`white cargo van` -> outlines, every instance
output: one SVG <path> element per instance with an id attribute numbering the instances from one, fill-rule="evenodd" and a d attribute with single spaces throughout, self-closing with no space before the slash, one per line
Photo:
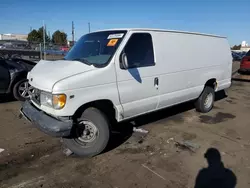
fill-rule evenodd
<path id="1" fill-rule="evenodd" d="M 230 47 L 226 38 L 212 35 L 177 31 L 170 31 L 151 29 L 117 29 L 94 32 L 83 36 L 68 53 L 63 60 L 51 61 L 41 60 L 28 75 L 30 85 L 35 88 L 30 100 L 22 104 L 21 113 L 42 131 L 53 136 L 63 137 L 64 142 L 71 151 L 80 156 L 93 156 L 103 151 L 108 143 L 113 120 L 120 122 L 138 116 L 187 101 L 194 100 L 197 110 L 204 113 L 212 110 L 216 91 L 230 87 L 231 83 L 232 59 Z"/>

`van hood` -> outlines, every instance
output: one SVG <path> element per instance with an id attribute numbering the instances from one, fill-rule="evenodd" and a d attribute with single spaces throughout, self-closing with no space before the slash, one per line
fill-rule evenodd
<path id="1" fill-rule="evenodd" d="M 47 91 L 51 92 L 55 83 L 63 79 L 82 73 L 96 69 L 93 65 L 88 65 L 78 61 L 74 61 L 62 60 L 52 61 L 40 60 L 29 73 L 28 76 L 29 81 L 32 86 L 41 90 Z"/>

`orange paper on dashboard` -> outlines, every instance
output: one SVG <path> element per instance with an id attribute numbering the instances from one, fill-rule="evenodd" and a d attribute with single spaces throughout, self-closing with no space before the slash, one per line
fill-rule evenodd
<path id="1" fill-rule="evenodd" d="M 109 40 L 109 41 L 107 45 L 108 46 L 115 46 L 118 40 L 119 39 L 113 39 Z"/>

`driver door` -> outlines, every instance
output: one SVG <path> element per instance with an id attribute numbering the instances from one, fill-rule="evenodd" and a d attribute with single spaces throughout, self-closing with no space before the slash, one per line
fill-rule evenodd
<path id="1" fill-rule="evenodd" d="M 8 89 L 10 82 L 10 76 L 7 64 L 6 65 L 5 60 L 0 60 L 0 93 L 6 93 Z"/>
<path id="2" fill-rule="evenodd" d="M 116 58 L 117 84 L 120 97 L 120 101 L 123 108 L 124 113 L 123 115 L 125 119 L 152 111 L 156 109 L 159 101 L 158 79 L 156 74 L 157 68 L 155 62 L 152 37 L 150 33 L 142 33 L 136 32 L 131 35 L 122 50 Z M 121 54 L 125 54 L 126 54 L 128 65 L 127 69 L 123 69 L 120 64 Z"/>

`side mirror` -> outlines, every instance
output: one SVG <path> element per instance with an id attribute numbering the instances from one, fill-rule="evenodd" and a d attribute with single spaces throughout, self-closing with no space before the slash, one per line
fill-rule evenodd
<path id="1" fill-rule="evenodd" d="M 128 69 L 128 63 L 126 53 L 123 52 L 121 55 L 120 60 L 120 65 L 121 69 L 126 69 L 124 70 Z"/>

